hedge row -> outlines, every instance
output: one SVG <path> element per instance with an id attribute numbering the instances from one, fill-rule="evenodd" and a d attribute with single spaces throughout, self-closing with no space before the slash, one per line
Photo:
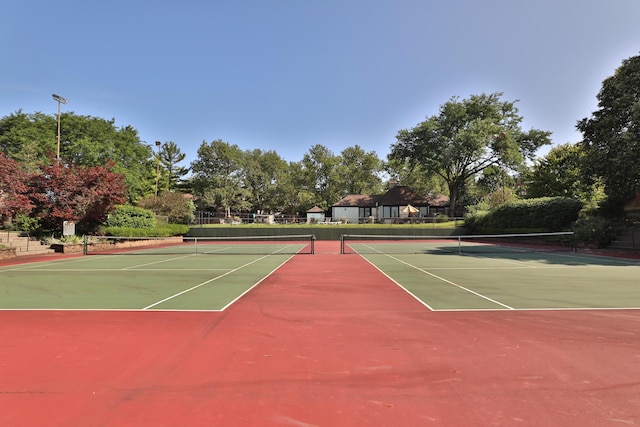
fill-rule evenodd
<path id="1" fill-rule="evenodd" d="M 102 227 L 101 232 L 108 236 L 127 237 L 167 237 L 183 235 L 187 234 L 190 226 L 181 224 L 166 224 L 157 227 L 151 228 L 121 227 Z"/>
<path id="2" fill-rule="evenodd" d="M 578 218 L 579 213 L 582 208 L 582 202 L 576 199 L 561 197 L 546 197 L 533 199 L 523 199 L 508 203 L 483 214 L 477 213 L 466 218 L 465 226 L 474 232 L 486 230 L 518 230 L 525 229 L 543 231 L 561 231 L 570 229 L 572 225 Z"/>
<path id="3" fill-rule="evenodd" d="M 107 227 L 117 227 L 140 228 L 155 228 L 157 223 L 154 212 L 150 210 L 129 205 L 118 205 L 109 215 L 105 225 Z"/>

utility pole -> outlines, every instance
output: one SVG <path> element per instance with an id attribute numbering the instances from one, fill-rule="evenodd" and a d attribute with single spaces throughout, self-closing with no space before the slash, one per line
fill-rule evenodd
<path id="1" fill-rule="evenodd" d="M 156 176 L 155 195 L 157 198 L 158 192 L 159 183 L 160 163 L 160 152 L 161 142 L 156 140 L 155 144 L 157 148 L 157 157 Z"/>
<path id="2" fill-rule="evenodd" d="M 69 100 L 56 94 L 52 94 L 53 99 L 58 102 L 57 121 L 57 154 L 56 158 L 59 165 L 61 160 L 60 155 L 60 149 L 61 129 L 61 123 L 60 119 L 61 109 L 61 104 L 67 104 Z"/>

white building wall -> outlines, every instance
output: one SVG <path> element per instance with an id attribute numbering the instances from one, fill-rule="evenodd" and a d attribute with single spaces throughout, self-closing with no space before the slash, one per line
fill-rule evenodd
<path id="1" fill-rule="evenodd" d="M 346 219 L 348 223 L 358 223 L 359 221 L 358 212 L 359 214 L 359 207 L 332 207 L 332 221 L 341 221 Z"/>

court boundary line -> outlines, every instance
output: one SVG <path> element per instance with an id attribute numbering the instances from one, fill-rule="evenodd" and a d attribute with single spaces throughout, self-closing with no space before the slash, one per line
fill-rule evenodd
<path id="1" fill-rule="evenodd" d="M 63 312 L 67 311 L 90 312 L 178 312 L 182 313 L 197 312 L 208 312 L 212 313 L 224 311 L 269 277 L 277 270 L 290 260 L 297 254 L 291 254 L 273 269 L 258 280 L 220 309 L 151 309 L 155 306 L 189 292 L 228 275 L 243 268 L 274 255 L 284 255 L 277 253 L 291 246 L 289 245 L 272 253 L 264 255 L 238 267 L 231 269 L 196 269 L 199 271 L 227 271 L 221 275 L 187 289 L 156 302 L 146 307 L 135 309 L 128 309 L 108 308 L 104 309 L 88 308 L 0 308 L 0 312 L 9 311 L 56 311 Z M 69 271 L 137 271 L 127 268 L 120 269 L 75 269 Z M 56 261 L 65 262 L 73 262 L 88 259 L 84 257 L 78 257 L 71 260 L 42 261 L 45 265 L 55 263 Z M 42 269 L 37 272 L 61 271 L 66 271 L 58 269 Z M 27 269 L 17 269 L 9 268 L 7 269 L 0 269 L 0 272 L 5 271 L 18 271 Z M 199 254 L 189 254 L 183 257 L 173 258 L 176 259 L 193 256 Z M 193 271 L 193 269 L 171 269 L 176 271 L 187 270 Z M 160 271 L 163 269 L 148 269 L 151 271 Z M 34 264 L 39 264 L 42 262 L 37 262 Z"/>
<path id="2" fill-rule="evenodd" d="M 504 307 L 505 308 L 453 308 L 437 309 L 432 307 L 394 279 L 392 278 L 366 257 L 367 254 L 357 254 L 388 278 L 394 283 L 421 303 L 434 313 L 441 312 L 501 312 L 552 311 L 633 311 L 640 310 L 640 306 L 636 307 L 553 307 L 531 308 L 515 308 L 499 302 L 455 283 L 447 280 L 416 266 L 388 254 L 378 251 L 377 255 L 383 255 L 433 277 L 469 292 Z M 551 269 L 558 268 L 599 268 L 620 267 L 615 265 L 599 266 L 581 266 L 545 267 L 540 267 L 543 269 L 547 268 Z M 527 269 L 531 267 L 505 267 L 500 269 Z M 628 262 L 628 266 L 640 266 L 638 263 Z M 444 270 L 455 270 L 455 268 L 440 268 Z M 589 257 L 592 255 L 584 255 L 584 257 Z"/>
<path id="3" fill-rule="evenodd" d="M 480 298 L 495 304 L 503 307 L 508 310 L 514 310 L 514 308 L 508 305 L 489 297 L 472 290 L 466 287 L 451 281 L 428 271 L 425 269 L 416 266 L 405 261 L 399 259 L 390 255 L 385 255 L 396 261 L 406 265 L 417 270 L 434 278 L 463 290 L 476 296 Z"/>
<path id="4" fill-rule="evenodd" d="M 271 254 L 265 255 L 243 265 L 230 270 L 220 275 L 192 287 L 184 290 L 161 300 L 140 309 L 146 311 L 158 305 L 185 294 L 206 285 L 246 267 L 278 253 Z M 251 286 L 219 311 L 223 311 L 230 305 L 256 286 L 262 281 L 294 256 L 296 254 L 290 256 L 286 259 L 273 270 L 266 275 L 256 283 Z"/>
<path id="5" fill-rule="evenodd" d="M 380 268 L 364 256 L 360 255 L 362 259 L 363 259 L 397 286 L 403 290 L 414 299 L 421 304 L 434 313 L 436 310 L 430 306 L 427 302 L 423 301 L 401 284 L 390 276 Z"/>
<path id="6" fill-rule="evenodd" d="M 477 308 L 467 309 L 463 308 L 441 309 L 434 309 L 433 312 L 517 312 L 538 311 L 543 312 L 566 311 L 592 311 L 596 312 L 603 311 L 636 311 L 640 310 L 640 306 L 636 307 L 560 307 L 554 308 L 550 307 L 534 308 L 513 308 L 512 310 L 491 308 L 481 309 L 483 308 Z"/>
<path id="7" fill-rule="evenodd" d="M 377 252 L 398 262 L 406 265 L 432 277 L 449 284 L 490 302 L 503 307 L 508 310 L 514 310 L 514 308 L 507 305 L 491 298 L 487 296 L 481 294 L 456 283 L 448 280 L 407 262 L 399 259 L 389 254 L 383 253 L 379 251 Z M 403 286 L 401 287 L 404 289 L 420 301 L 418 297 Z M 367 259 L 370 263 L 375 266 L 372 262 Z M 361 256 L 366 259 L 362 254 Z M 383 272 L 385 275 L 387 274 Z"/>

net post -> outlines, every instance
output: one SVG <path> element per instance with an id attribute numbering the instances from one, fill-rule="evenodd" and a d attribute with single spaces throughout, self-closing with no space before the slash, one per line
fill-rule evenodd
<path id="1" fill-rule="evenodd" d="M 311 254 L 315 254 L 315 242 L 316 238 L 315 234 L 312 234 L 311 237 Z"/>
<path id="2" fill-rule="evenodd" d="M 344 254 L 344 236 L 342 233 L 340 236 L 340 254 Z"/>
<path id="3" fill-rule="evenodd" d="M 83 242 L 83 255 L 88 255 L 88 239 L 87 235 L 84 235 Z"/>
<path id="4" fill-rule="evenodd" d="M 462 253 L 461 247 L 461 243 L 462 239 L 461 236 L 458 236 L 458 254 L 461 255 Z"/>
<path id="5" fill-rule="evenodd" d="M 197 241 L 198 243 L 198 239 L 196 236 L 194 239 L 194 253 L 197 254 L 198 254 L 198 246 Z"/>

